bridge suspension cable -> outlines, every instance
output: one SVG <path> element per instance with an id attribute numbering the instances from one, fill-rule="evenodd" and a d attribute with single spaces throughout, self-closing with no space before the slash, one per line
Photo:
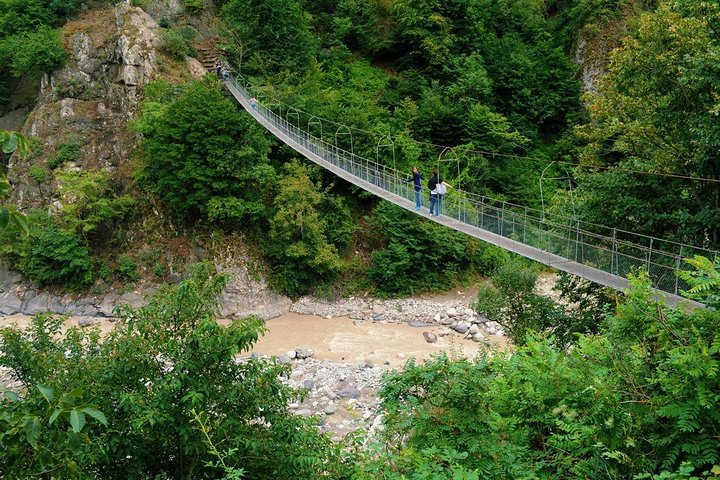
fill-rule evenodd
<path id="1" fill-rule="evenodd" d="M 674 304 L 683 299 L 679 293 L 688 287 L 675 273 L 681 269 L 683 258 L 700 255 L 716 260 L 718 252 L 702 248 L 584 222 L 572 218 L 546 214 L 530 208 L 474 194 L 453 188 L 441 204 L 441 215 L 429 217 L 434 221 L 549 266 L 619 290 L 625 290 L 628 286 L 627 275 L 640 270 L 647 272 L 655 289 L 667 296 L 668 303 Z M 256 100 L 235 76 L 229 75 L 224 82 L 236 100 L 261 124 L 283 142 L 307 158 L 344 179 L 390 202 L 415 213 L 414 189 L 404 173 L 391 166 L 369 159 L 355 154 L 351 131 L 337 127 L 334 144 L 311 134 L 309 121 L 307 131 L 300 128 L 301 122 L 295 124 Z M 350 151 L 338 146 L 340 138 L 348 135 Z"/>
<path id="2" fill-rule="evenodd" d="M 465 146 L 465 152 L 492 158 L 501 158 L 539 163 L 547 165 L 553 163 L 569 167 L 590 170 L 599 170 L 634 175 L 640 175 L 670 178 L 695 182 L 720 183 L 720 178 L 716 178 L 696 176 L 674 172 L 659 172 L 633 169 L 625 167 L 586 164 L 561 160 L 552 160 L 545 158 L 482 150 L 471 148 Z M 390 134 L 362 129 L 358 127 L 350 126 L 329 119 L 318 117 L 306 111 L 297 108 L 267 93 L 260 91 L 257 96 L 270 99 L 273 104 L 281 105 L 320 121 L 353 131 L 370 135 L 383 135 L 392 138 Z M 448 146 L 415 139 L 407 139 L 412 143 L 423 145 L 441 150 L 456 148 Z M 246 89 L 250 92 L 250 88 L 246 85 Z"/>

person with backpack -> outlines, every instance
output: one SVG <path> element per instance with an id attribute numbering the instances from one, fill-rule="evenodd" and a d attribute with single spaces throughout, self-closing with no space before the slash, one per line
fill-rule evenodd
<path id="1" fill-rule="evenodd" d="M 421 197 L 421 193 L 422 187 L 421 183 L 422 179 L 422 174 L 418 170 L 418 169 L 415 165 L 412 169 L 412 176 L 404 180 L 405 183 L 413 182 L 414 186 L 415 198 L 415 210 L 419 210 L 422 208 Z"/>

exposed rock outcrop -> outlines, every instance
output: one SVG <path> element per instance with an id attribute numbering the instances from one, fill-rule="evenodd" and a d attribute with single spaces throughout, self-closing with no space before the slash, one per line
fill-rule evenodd
<path id="1" fill-rule="evenodd" d="M 42 77 L 37 103 L 30 113 L 23 129 L 25 133 L 42 140 L 42 148 L 35 152 L 33 157 L 21 160 L 14 156 L 8 175 L 14 186 L 13 201 L 23 210 L 52 202 L 54 187 L 52 175 L 44 185 L 29 181 L 27 173 L 32 164 L 46 169 L 48 160 L 56 153 L 62 144 L 73 143 L 80 145 L 80 154 L 62 168 L 69 169 L 114 171 L 130 158 L 136 140 L 128 128 L 128 122 L 137 115 L 143 87 L 161 74 L 173 80 L 196 78 L 199 74 L 197 60 L 179 63 L 160 52 L 161 29 L 153 18 L 140 8 L 121 2 L 112 7 L 88 11 L 63 27 L 63 36 L 69 59 L 63 68 Z"/>
<path id="2" fill-rule="evenodd" d="M 580 33 L 576 42 L 574 59 L 579 68 L 584 91 L 591 94 L 596 94 L 598 90 L 598 81 L 607 70 L 612 50 L 620 46 L 622 38 L 626 35 L 627 31 L 626 21 L 628 16 L 632 16 L 633 12 L 629 10 L 614 18 L 609 19 L 598 25 L 586 26 Z"/>

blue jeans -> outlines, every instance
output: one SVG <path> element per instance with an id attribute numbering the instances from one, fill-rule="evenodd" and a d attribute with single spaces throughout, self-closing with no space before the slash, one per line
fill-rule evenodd
<path id="1" fill-rule="evenodd" d="M 438 195 L 431 192 L 430 197 L 430 203 L 429 214 L 430 212 L 431 216 L 436 208 L 435 215 L 439 217 L 439 208 Z"/>
<path id="2" fill-rule="evenodd" d="M 445 194 L 438 194 L 437 207 L 437 214 L 439 215 L 442 210 L 442 206 L 444 199 Z"/>
<path id="3" fill-rule="evenodd" d="M 420 209 L 422 207 L 421 198 L 421 193 L 419 190 L 415 190 L 415 199 L 416 209 Z"/>

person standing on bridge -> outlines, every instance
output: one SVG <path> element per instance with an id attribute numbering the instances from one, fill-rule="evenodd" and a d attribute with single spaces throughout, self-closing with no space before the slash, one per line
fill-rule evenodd
<path id="1" fill-rule="evenodd" d="M 430 204 L 429 213 L 432 217 L 437 206 L 437 211 L 435 212 L 435 216 L 439 216 L 439 212 L 438 195 L 437 187 L 439 182 L 439 178 L 437 170 L 433 170 L 433 175 L 428 182 L 428 187 L 430 191 Z"/>
<path id="2" fill-rule="evenodd" d="M 412 169 L 412 177 L 408 178 L 403 182 L 408 183 L 412 181 L 414 185 L 415 199 L 416 207 L 415 205 L 415 210 L 419 210 L 422 208 L 421 197 L 421 193 L 422 187 L 421 183 L 422 179 L 422 174 L 418 170 L 418 169 L 415 165 Z"/>
<path id="3" fill-rule="evenodd" d="M 454 188 L 447 183 L 440 177 L 438 177 L 438 182 L 436 187 L 437 193 L 437 209 L 436 216 L 439 216 L 447 189 L 448 188 Z"/>
<path id="4" fill-rule="evenodd" d="M 255 97 L 251 97 L 253 98 L 250 98 L 249 102 L 252 109 L 252 110 L 256 111 L 257 109 L 257 100 Z"/>

